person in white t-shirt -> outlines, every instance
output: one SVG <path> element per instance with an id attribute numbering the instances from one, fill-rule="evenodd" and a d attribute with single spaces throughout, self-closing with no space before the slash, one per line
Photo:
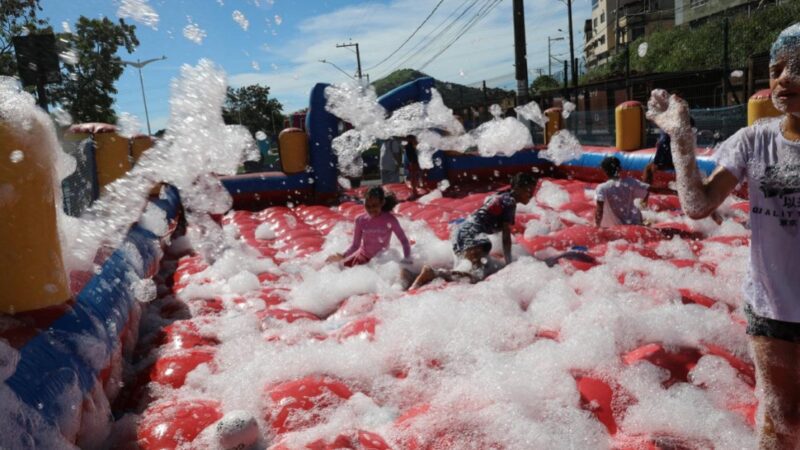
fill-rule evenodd
<path id="1" fill-rule="evenodd" d="M 774 106 L 784 114 L 778 118 L 761 121 L 739 131 L 721 145 L 717 153 L 717 167 L 707 179 L 703 179 L 696 164 L 694 153 L 695 138 L 689 124 L 689 110 L 684 101 L 661 90 L 654 90 L 648 104 L 647 116 L 670 135 L 680 201 L 686 214 L 695 219 L 709 216 L 740 182 L 747 181 L 750 204 L 751 241 L 749 271 L 744 290 L 746 301 L 745 309 L 760 392 L 758 445 L 760 449 L 800 449 L 800 265 L 795 261 L 800 247 L 800 22 L 782 31 L 772 47 L 770 54 L 770 85 Z"/>
<path id="2" fill-rule="evenodd" d="M 620 177 L 621 164 L 618 158 L 611 156 L 602 161 L 601 166 L 609 180 L 597 186 L 595 191 L 596 199 L 595 222 L 598 227 L 605 227 L 624 224 L 631 225 L 641 225 L 643 221 L 641 212 L 635 203 L 635 199 L 646 201 L 649 193 L 649 183 L 645 183 L 630 177 Z"/>
<path id="3" fill-rule="evenodd" d="M 400 169 L 402 166 L 402 153 L 403 149 L 399 140 L 392 138 L 383 142 L 380 147 L 380 154 L 379 165 L 382 184 L 396 183 L 400 183 Z"/>

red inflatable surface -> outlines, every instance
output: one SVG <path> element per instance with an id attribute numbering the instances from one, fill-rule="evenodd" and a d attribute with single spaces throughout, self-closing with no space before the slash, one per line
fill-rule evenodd
<path id="1" fill-rule="evenodd" d="M 387 288 L 345 296 L 327 313 L 301 308 L 292 299 L 304 276 L 292 263 L 306 262 L 322 272 L 323 250 L 333 236 L 348 235 L 353 219 L 364 212 L 362 203 L 347 202 L 335 207 L 312 206 L 274 207 L 258 212 L 235 211 L 221 218 L 223 225 L 236 226 L 242 242 L 275 266 L 256 275 L 260 287 L 252 292 L 214 295 L 207 298 L 182 298 L 188 287 L 210 287 L 219 281 L 202 258 L 194 254 L 179 259 L 172 281 L 172 291 L 154 304 L 166 324 L 150 350 L 154 362 L 143 378 L 183 392 L 187 375 L 204 363 L 212 374 L 236 369 L 217 365 L 217 352 L 226 341 L 211 330 L 228 316 L 247 316 L 245 324 L 261 335 L 259 344 L 275 350 L 317 345 L 380 345 L 385 332 L 396 332 L 393 318 L 382 313 L 395 302 L 425 308 L 453 289 L 463 289 L 465 285 L 438 283 L 408 294 L 383 295 Z M 647 208 L 651 226 L 594 227 L 593 183 L 550 179 L 548 189 L 558 192 L 558 201 L 538 201 L 517 210 L 514 237 L 519 255 L 538 257 L 575 251 L 583 257 L 558 259 L 551 271 L 564 277 L 568 291 L 581 299 L 592 286 L 576 281 L 601 274 L 614 280 L 615 295 L 643 298 L 641 308 L 696 308 L 722 315 L 739 334 L 743 323 L 736 303 L 728 294 L 681 281 L 729 276 L 730 269 L 716 254 L 735 254 L 750 243 L 748 233 L 708 235 L 708 231 L 683 217 L 676 196 L 651 195 Z M 433 351 L 410 361 L 396 361 L 389 354 L 366 379 L 311 372 L 267 382 L 252 412 L 267 427 L 259 431 L 272 449 L 458 449 L 469 441 L 474 448 L 507 448 L 497 436 L 475 424 L 476 417 L 498 405 L 465 397 L 450 405 L 431 397 L 424 384 L 453 369 L 454 361 Z M 650 339 L 627 343 L 611 363 L 619 372 L 645 365 L 661 371 L 660 390 L 689 385 L 708 393 L 715 387 L 692 380 L 696 368 L 711 361 L 728 366 L 744 386 L 738 397 L 718 406 L 750 427 L 755 423 L 754 368 L 741 349 L 711 338 L 688 345 L 671 345 Z M 625 417 L 643 401 L 606 368 L 566 367 L 576 382 L 570 388 L 572 407 L 582 409 L 617 449 L 714 448 L 708 439 L 669 429 L 633 430 Z M 224 397 L 211 400 L 174 399 L 162 390 L 150 390 L 154 403 L 143 412 L 138 428 L 138 444 L 145 449 L 173 448 L 179 443 L 188 443 L 226 413 Z M 445 245 L 455 224 L 480 206 L 490 192 L 475 192 L 455 198 L 443 197 L 401 202 L 394 211 L 404 225 L 422 226 Z M 520 319 L 530 323 L 496 347 L 502 352 L 521 352 L 534 346 L 567 345 L 575 332 L 544 321 L 531 321 L 538 291 L 519 298 Z M 356 423 L 339 426 L 328 423 L 329 418 L 346 416 L 355 398 L 391 412 L 379 427 Z M 746 201 L 730 206 L 727 219 L 740 224 Z M 498 289 L 525 292 L 515 282 Z M 424 334 L 427 329 L 410 327 L 408 335 Z M 670 280 L 658 278 L 664 271 L 680 275 Z M 406 189 L 394 187 L 401 198 L 407 198 Z M 626 265 L 616 262 L 624 256 L 634 262 Z M 503 334 L 505 325 L 497 323 L 496 333 Z M 324 284 L 317 295 L 327 296 Z"/>

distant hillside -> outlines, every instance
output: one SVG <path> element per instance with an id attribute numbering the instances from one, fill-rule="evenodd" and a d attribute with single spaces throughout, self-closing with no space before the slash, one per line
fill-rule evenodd
<path id="1" fill-rule="evenodd" d="M 488 103 L 498 102 L 501 99 L 514 96 L 514 92 L 495 88 L 488 88 L 485 97 L 484 92 L 480 89 L 459 84 L 435 80 L 435 87 L 442 96 L 445 104 L 452 109 L 457 110 L 472 106 L 484 105 Z M 372 83 L 378 96 L 380 96 L 403 84 L 428 75 L 412 69 L 400 69 Z"/>

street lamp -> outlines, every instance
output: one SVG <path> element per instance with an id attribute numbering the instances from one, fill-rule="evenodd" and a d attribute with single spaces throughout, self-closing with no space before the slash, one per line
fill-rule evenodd
<path id="1" fill-rule="evenodd" d="M 167 59 L 165 55 L 160 58 L 155 58 L 143 61 L 137 60 L 136 62 L 121 60 L 120 62 L 124 65 L 128 65 L 137 68 L 139 76 L 144 106 L 147 126 L 148 135 L 152 135 L 150 126 L 149 117 L 147 106 L 143 81 L 142 73 L 141 69 L 145 66 L 153 62 Z"/>
<path id="2" fill-rule="evenodd" d="M 556 41 L 560 41 L 565 40 L 563 36 L 552 38 L 548 36 L 548 75 L 552 77 L 552 70 L 551 65 L 552 61 L 551 50 L 551 42 Z"/>
<path id="3" fill-rule="evenodd" d="M 323 59 L 317 61 L 321 63 L 329 64 L 347 76 L 351 79 L 355 81 L 356 79 L 338 66 L 332 62 Z"/>

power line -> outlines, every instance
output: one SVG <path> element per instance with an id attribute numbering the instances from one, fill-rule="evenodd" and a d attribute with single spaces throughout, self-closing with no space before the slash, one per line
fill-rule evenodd
<path id="1" fill-rule="evenodd" d="M 457 7 L 443 22 L 427 35 L 415 46 L 402 56 L 403 60 L 395 66 L 392 70 L 386 73 L 390 73 L 408 63 L 408 61 L 421 54 L 433 43 L 446 33 L 471 9 L 477 4 L 479 0 L 465 0 L 462 4 Z M 449 22 L 445 28 L 440 31 L 432 38 L 426 42 L 424 41 L 438 30 L 441 26 L 446 24 L 458 11 L 463 6 L 468 4 L 466 3 L 470 3 L 460 14 Z M 425 43 L 415 53 L 411 54 L 419 45 Z"/>
<path id="2" fill-rule="evenodd" d="M 408 59 L 413 59 L 414 57 L 422 55 L 424 51 L 440 38 L 444 38 L 445 36 L 459 21 L 463 17 L 474 7 L 481 1 L 485 2 L 483 6 L 480 7 L 476 15 L 480 13 L 483 8 L 492 0 L 475 0 L 457 17 L 443 30 L 414 55 Z M 453 34 L 457 35 L 464 30 L 465 25 L 461 25 Z M 476 17 L 474 16 L 467 21 L 467 25 Z"/>
<path id="3" fill-rule="evenodd" d="M 376 64 L 370 67 L 364 70 L 371 70 L 381 65 L 388 60 L 400 50 L 407 43 L 415 36 L 418 31 L 422 28 L 438 9 L 445 0 L 440 0 L 435 6 L 429 14 L 417 28 L 411 34 L 403 43 L 390 54 L 382 60 Z"/>
<path id="4" fill-rule="evenodd" d="M 426 61 L 418 70 L 422 70 L 426 67 L 447 50 L 474 26 L 498 5 L 503 0 L 488 0 L 493 3 L 487 3 L 474 17 L 474 18 L 463 27 L 461 32 L 449 43 L 435 55 Z"/>

